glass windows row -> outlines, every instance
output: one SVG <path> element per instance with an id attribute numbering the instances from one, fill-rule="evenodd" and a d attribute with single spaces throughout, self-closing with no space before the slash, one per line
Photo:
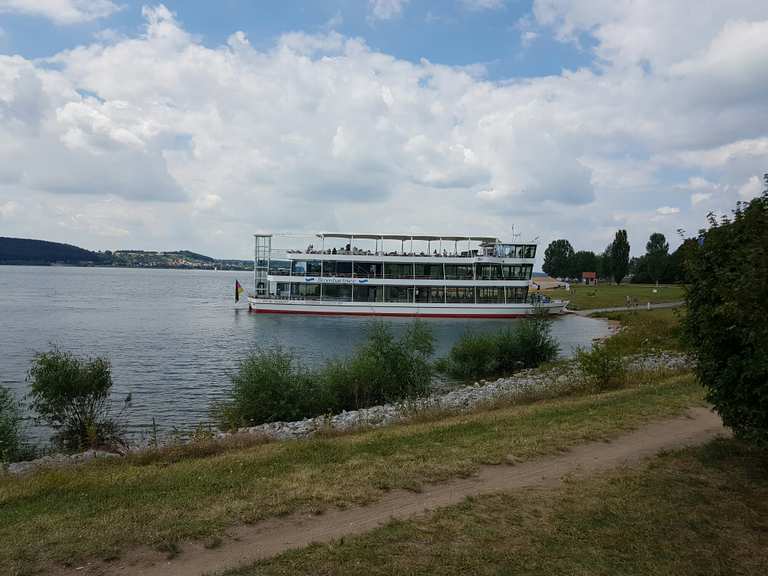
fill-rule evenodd
<path id="1" fill-rule="evenodd" d="M 471 280 L 474 278 L 473 265 L 471 264 L 445 264 L 445 279 L 467 280 Z"/>
<path id="2" fill-rule="evenodd" d="M 415 301 L 423 303 L 441 303 L 445 302 L 445 289 L 441 286 L 420 286 L 415 288 Z"/>
<path id="3" fill-rule="evenodd" d="M 526 280 L 531 278 L 532 272 L 532 265 L 528 264 L 520 265 L 510 265 L 492 264 L 478 263 L 476 270 L 478 280 Z"/>
<path id="4" fill-rule="evenodd" d="M 480 287 L 476 289 L 468 287 L 418 286 L 361 286 L 324 284 L 322 288 L 322 300 L 349 301 L 353 300 L 360 302 L 412 302 L 437 303 L 441 302 L 456 303 L 504 303 L 521 302 L 526 302 L 528 287 Z M 292 283 L 291 297 L 309 300 L 319 300 L 321 296 L 321 284 Z M 277 284 L 278 296 L 288 297 L 288 284 Z"/>
<path id="5" fill-rule="evenodd" d="M 291 268 L 291 261 L 287 260 L 271 259 L 269 262 L 269 274 L 276 275 L 289 275 Z"/>
<path id="6" fill-rule="evenodd" d="M 526 301 L 528 293 L 528 287 L 527 286 L 523 287 L 506 287 L 506 303 L 521 303 Z"/>
<path id="7" fill-rule="evenodd" d="M 443 268 L 446 280 L 473 280 L 475 276 L 479 280 L 526 280 L 531 278 L 533 265 L 529 264 L 514 265 L 482 263 L 474 264 L 450 264 L 372 263 L 354 263 L 354 277 L 363 278 L 418 279 L 443 279 Z M 325 261 L 322 266 L 322 277 L 352 277 L 353 263 L 346 261 Z M 292 261 L 292 274 L 298 276 L 321 276 L 321 262 L 317 260 L 297 261 Z M 271 274 L 289 275 L 287 262 L 274 261 L 269 270 Z"/>
<path id="8" fill-rule="evenodd" d="M 294 260 L 292 263 L 292 274 L 299 276 L 319 276 L 321 273 L 321 260 L 310 260 L 304 261 Z"/>
<path id="9" fill-rule="evenodd" d="M 534 258 L 536 251 L 536 245 L 497 244 L 494 248 L 494 256 L 501 258 Z"/>
<path id="10" fill-rule="evenodd" d="M 414 271 L 414 265 L 410 263 L 386 263 L 384 266 L 384 273 L 386 278 L 405 279 L 409 279 L 413 277 Z"/>

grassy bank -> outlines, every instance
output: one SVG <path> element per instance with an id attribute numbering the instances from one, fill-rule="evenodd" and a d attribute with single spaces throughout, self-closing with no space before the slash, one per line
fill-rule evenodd
<path id="1" fill-rule="evenodd" d="M 363 536 L 291 552 L 248 569 L 232 572 L 229 576 L 285 574 L 509 574 L 532 575 L 569 574 L 612 575 L 680 575 L 718 574 L 763 575 L 768 564 L 768 452 L 748 448 L 734 440 L 717 440 L 703 447 L 664 454 L 643 469 L 619 470 L 599 477 L 569 482 L 559 489 L 520 491 L 476 498 L 415 521 L 397 521 Z"/>
<path id="2" fill-rule="evenodd" d="M 625 354 L 650 353 L 664 350 L 679 352 L 685 351 L 681 341 L 680 320 L 685 311 L 683 308 L 670 309 L 642 310 L 628 312 L 614 312 L 598 313 L 593 316 L 619 322 L 621 326 L 619 332 L 610 338 L 611 344 L 619 349 Z"/>
<path id="3" fill-rule="evenodd" d="M 676 285 L 667 285 L 661 286 L 657 289 L 655 285 L 639 284 L 622 284 L 618 285 L 602 284 L 595 286 L 586 286 L 578 284 L 571 284 L 571 293 L 563 289 L 546 290 L 542 293 L 553 298 L 570 300 L 569 309 L 578 310 L 625 306 L 627 297 L 636 298 L 640 306 L 644 306 L 650 301 L 652 304 L 684 300 L 684 290 L 682 286 Z"/>
<path id="4" fill-rule="evenodd" d="M 579 443 L 614 436 L 647 422 L 683 412 L 688 406 L 701 402 L 701 389 L 689 376 L 681 376 L 657 382 L 636 383 L 620 391 L 548 401 L 526 406 L 507 406 L 466 415 L 445 417 L 435 416 L 434 420 L 337 437 L 239 447 L 212 455 L 216 450 L 202 450 L 197 459 L 192 448 L 181 457 L 173 452 L 115 462 L 98 462 L 72 469 L 43 471 L 26 478 L 0 477 L 0 573 L 23 574 L 47 563 L 75 562 L 87 557 L 117 558 L 126 550 L 141 544 L 172 550 L 180 540 L 218 535 L 228 526 L 298 511 L 316 512 L 331 506 L 362 504 L 376 500 L 386 490 L 397 488 L 416 490 L 423 484 L 469 474 L 483 464 L 501 463 L 509 453 L 522 460 L 553 453 Z"/>

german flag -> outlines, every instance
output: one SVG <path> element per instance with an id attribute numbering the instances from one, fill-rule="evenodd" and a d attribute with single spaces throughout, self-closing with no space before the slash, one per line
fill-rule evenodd
<path id="1" fill-rule="evenodd" d="M 244 289 L 240 283 L 236 279 L 235 286 L 235 302 L 239 302 L 240 296 L 244 290 Z"/>

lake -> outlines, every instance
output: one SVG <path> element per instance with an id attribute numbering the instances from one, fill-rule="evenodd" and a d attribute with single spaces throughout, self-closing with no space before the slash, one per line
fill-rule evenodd
<path id="1" fill-rule="evenodd" d="M 148 435 L 154 418 L 161 433 L 188 430 L 207 419 L 211 403 L 225 395 L 231 375 L 239 361 L 257 346 L 279 346 L 291 349 L 308 365 L 316 365 L 329 358 L 350 353 L 365 336 L 368 318 L 259 315 L 248 313 L 247 302 L 234 303 L 233 288 L 236 278 L 247 288 L 252 282 L 249 272 L 97 268 L 0 266 L 0 385 L 11 388 L 20 399 L 27 393 L 26 374 L 34 353 L 55 346 L 73 353 L 110 358 L 113 370 L 114 396 L 119 405 L 129 392 L 133 398 L 124 415 L 128 431 L 135 440 Z M 561 355 L 571 355 L 575 346 L 589 346 L 593 338 L 605 336 L 609 331 L 604 321 L 570 315 L 555 319 L 552 333 L 561 345 Z M 466 330 L 493 331 L 520 320 L 428 319 L 436 337 L 436 355 L 444 355 Z M 385 320 L 398 332 L 406 328 L 412 320 L 400 318 Z M 38 439 L 46 438 L 46 429 L 29 424 L 28 431 Z"/>

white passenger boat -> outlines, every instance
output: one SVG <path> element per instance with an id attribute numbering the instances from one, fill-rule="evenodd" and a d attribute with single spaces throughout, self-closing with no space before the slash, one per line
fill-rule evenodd
<path id="1" fill-rule="evenodd" d="M 302 250 L 279 250 L 272 247 L 273 234 L 255 234 L 254 271 L 254 291 L 248 298 L 250 310 L 255 313 L 427 317 L 502 318 L 525 316 L 536 313 L 562 313 L 568 301 L 554 300 L 529 292 L 536 251 L 536 243 L 504 243 L 494 237 L 317 233 L 317 245 L 311 244 Z"/>

